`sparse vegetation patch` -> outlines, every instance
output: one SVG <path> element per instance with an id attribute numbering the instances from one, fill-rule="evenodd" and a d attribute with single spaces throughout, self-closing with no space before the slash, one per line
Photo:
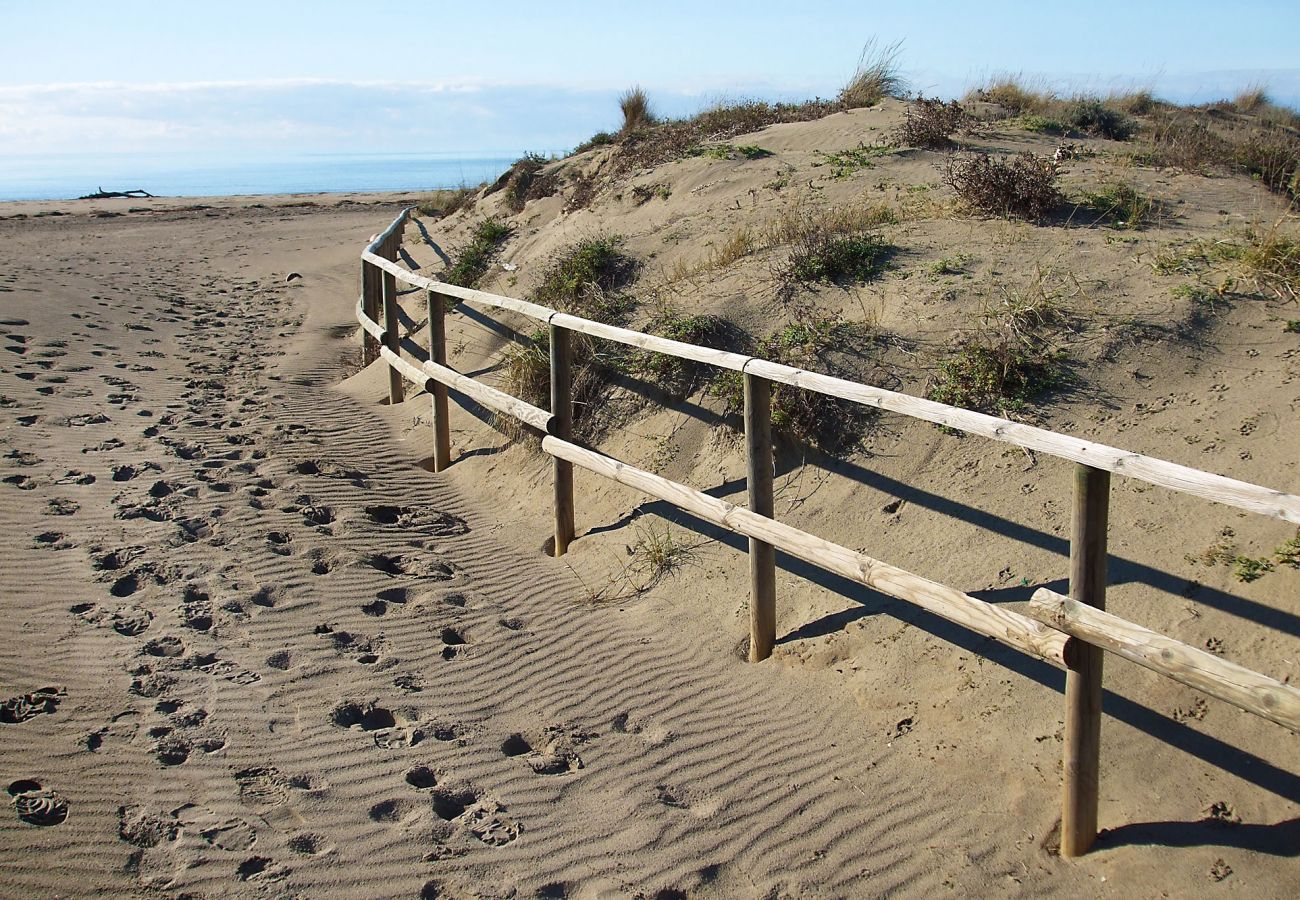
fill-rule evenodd
<path id="1" fill-rule="evenodd" d="M 501 245 L 508 238 L 512 231 L 509 226 L 495 219 L 485 219 L 477 225 L 472 235 L 470 244 L 462 251 L 456 261 L 443 275 L 443 280 L 451 284 L 466 287 L 476 287 L 481 279 L 486 273 Z"/>

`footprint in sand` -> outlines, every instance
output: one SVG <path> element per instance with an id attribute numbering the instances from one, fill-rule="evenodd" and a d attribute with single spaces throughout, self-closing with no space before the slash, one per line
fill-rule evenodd
<path id="1" fill-rule="evenodd" d="M 35 780 L 21 779 L 8 784 L 8 792 L 12 798 L 16 813 L 20 820 L 29 824 L 45 827 L 58 825 L 65 821 L 69 812 L 68 803 L 56 791 L 45 789 Z"/>
<path id="2" fill-rule="evenodd" d="M 523 827 L 507 814 L 507 807 L 470 785 L 435 787 L 431 793 L 432 808 L 438 818 L 452 825 L 458 830 L 490 846 L 503 846 L 517 839 Z"/>
<path id="3" fill-rule="evenodd" d="M 564 775 L 583 769 L 584 763 L 576 748 L 595 736 L 563 725 L 545 726 L 540 734 L 528 736 L 519 732 L 513 733 L 502 742 L 500 749 L 503 755 L 510 758 L 521 757 L 537 775 Z"/>
<path id="4" fill-rule="evenodd" d="M 331 721 L 336 726 L 371 734 L 375 745 L 383 749 L 397 749 L 415 746 L 426 738 L 425 730 L 419 726 L 419 714 L 410 708 L 393 711 L 378 705 L 377 701 L 359 702 L 346 701 L 337 705 L 331 713 Z"/>
<path id="5" fill-rule="evenodd" d="M 60 701 L 66 698 L 66 690 L 58 686 L 50 686 L 22 695 L 8 698 L 0 703 L 0 723 L 13 724 L 24 722 L 39 715 L 52 714 L 56 711 Z"/>
<path id="6" fill-rule="evenodd" d="M 179 835 L 181 824 L 175 816 L 152 812 L 142 806 L 119 806 L 117 811 L 119 819 L 118 833 L 119 839 L 136 847 L 145 848 L 155 847 L 161 843 L 175 841 Z"/>

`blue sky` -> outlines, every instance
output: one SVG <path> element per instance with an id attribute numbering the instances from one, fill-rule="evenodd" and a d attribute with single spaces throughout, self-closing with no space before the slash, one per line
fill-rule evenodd
<path id="1" fill-rule="evenodd" d="M 782 2 L 530 3 L 302 2 L 225 0 L 219 3 L 55 0 L 34 3 L 0 0 L 0 156 L 104 152 L 263 156 L 280 152 L 322 151 L 543 152 L 566 150 L 593 132 L 617 125 L 616 94 L 634 82 L 647 88 L 662 113 L 683 114 L 719 97 L 799 98 L 832 95 L 850 74 L 865 40 L 902 41 L 901 66 L 916 89 L 953 96 L 994 73 L 1014 72 L 1065 91 L 1147 88 L 1176 101 L 1208 101 L 1260 82 L 1287 105 L 1300 106 L 1300 3 L 1115 2 Z"/>

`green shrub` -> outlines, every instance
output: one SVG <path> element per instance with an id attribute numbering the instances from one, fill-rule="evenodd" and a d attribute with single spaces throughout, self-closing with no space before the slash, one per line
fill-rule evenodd
<path id="1" fill-rule="evenodd" d="M 623 239 L 620 235 L 605 234 L 586 239 L 566 248 L 546 272 L 532 296 L 534 302 L 578 315 L 609 322 L 621 321 L 630 309 L 631 301 L 618 292 L 630 281 L 637 270 L 636 261 L 622 252 Z"/>
<path id="2" fill-rule="evenodd" d="M 587 140 L 579 144 L 574 150 L 575 155 L 600 146 L 605 146 L 613 144 L 617 142 L 617 136 L 608 132 L 601 132 L 597 133 Z"/>
<path id="3" fill-rule="evenodd" d="M 798 319 L 775 332 L 755 346 L 752 352 L 758 357 L 803 369 L 839 375 L 850 375 L 839 362 L 842 357 L 863 355 L 879 345 L 879 336 L 868 326 L 861 323 L 850 323 L 837 316 L 821 314 L 809 309 L 799 311 Z M 783 384 L 773 385 L 770 422 L 778 434 L 832 454 L 855 447 L 877 412 L 861 404 Z M 736 417 L 744 411 L 743 376 L 735 372 L 724 372 L 715 377 L 710 390 L 723 401 L 727 413 Z"/>
<path id="4" fill-rule="evenodd" d="M 451 284 L 471 288 L 476 287 L 487 271 L 500 246 L 513 231 L 509 226 L 495 219 L 485 219 L 475 228 L 469 244 L 454 263 L 443 275 L 443 280 Z"/>
<path id="5" fill-rule="evenodd" d="M 943 179 L 969 207 L 986 214 L 1018 216 L 1038 221 L 1058 208 L 1064 199 L 1056 184 L 1057 172 L 1054 161 L 1023 152 L 1006 161 L 984 154 L 954 158 L 949 161 Z"/>
<path id="6" fill-rule="evenodd" d="M 823 161 L 813 163 L 814 168 L 824 165 L 831 165 L 831 177 L 836 180 L 843 180 L 859 170 L 873 168 L 876 159 L 895 152 L 895 148 L 888 145 L 870 145 L 860 144 L 857 148 L 834 152 L 814 151 L 815 155 L 821 157 Z"/>
<path id="7" fill-rule="evenodd" d="M 752 145 L 734 146 L 728 143 L 693 147 L 687 151 L 686 155 L 694 157 L 704 156 L 721 160 L 734 159 L 739 156 L 749 160 L 758 159 L 774 155 L 771 151 Z"/>
<path id="8" fill-rule="evenodd" d="M 1092 135 L 1118 140 L 1129 140 L 1137 130 L 1137 124 L 1133 119 L 1121 111 L 1106 105 L 1102 100 L 1094 97 L 1084 97 L 1072 101 L 1065 109 L 1064 120 L 1073 127 Z"/>
<path id="9" fill-rule="evenodd" d="M 1116 183 L 1104 187 L 1099 191 L 1084 194 L 1080 205 L 1096 215 L 1098 221 L 1104 221 L 1116 228 L 1137 230 L 1147 223 L 1156 208 L 1153 200 L 1140 192 L 1130 184 Z"/>
<path id="10" fill-rule="evenodd" d="M 905 121 L 891 133 L 891 139 L 896 143 L 907 146 L 931 149 L 943 149 L 952 146 L 951 134 L 968 127 L 969 117 L 957 101 L 946 103 L 937 98 L 927 99 L 920 97 L 908 107 Z"/>
<path id="11" fill-rule="evenodd" d="M 679 400 L 689 396 L 704 382 L 713 378 L 717 370 L 692 361 L 665 354 L 639 350 L 628 363 L 628 370 L 633 374 L 652 381 L 670 397 Z M 665 306 L 646 325 L 644 330 L 662 337 L 694 345 L 722 349 L 736 342 L 738 332 L 734 325 L 721 317 L 707 314 L 685 315 L 673 307 Z"/>
<path id="12" fill-rule="evenodd" d="M 1072 132 L 1071 127 L 1059 120 L 1036 114 L 1022 115 L 1015 123 L 1026 130 L 1034 132 L 1062 136 L 1068 135 Z"/>
<path id="13" fill-rule="evenodd" d="M 930 399 L 951 405 L 1001 415 L 1020 412 L 1032 401 L 1065 382 L 1066 372 L 1062 355 L 1044 352 L 1006 340 L 988 343 L 977 339 L 958 348 L 941 360 L 927 395 Z"/>
<path id="14" fill-rule="evenodd" d="M 841 235 L 822 231 L 805 233 L 796 244 L 783 272 L 787 280 L 806 283 L 821 282 L 825 283 L 868 280 L 876 276 L 893 248 L 875 234 L 864 232 Z"/>

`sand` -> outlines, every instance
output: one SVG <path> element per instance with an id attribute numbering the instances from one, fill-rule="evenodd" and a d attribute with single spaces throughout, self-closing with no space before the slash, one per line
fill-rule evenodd
<path id="1" fill-rule="evenodd" d="M 1074 863 L 1057 857 L 1063 676 L 1058 671 L 785 559 L 778 574 L 779 650 L 763 665 L 742 662 L 747 615 L 743 545 L 594 477 L 578 473 L 578 541 L 564 560 L 548 558 L 549 462 L 461 410 L 453 421 L 453 469 L 430 475 L 429 397 L 388 408 L 383 370 L 357 371 L 357 253 L 404 206 L 404 198 L 315 197 L 144 204 L 8 204 L 0 222 L 0 493 L 0 687 L 15 720 L 0 722 L 0 774 L 12 805 L 0 811 L 0 892 L 8 896 L 768 897 L 984 894 L 1293 896 L 1300 884 L 1295 735 L 1130 666 L 1108 661 L 1099 849 Z M 864 452 L 839 461 L 782 450 L 778 516 L 986 598 L 1014 602 L 1063 577 L 1069 466 L 897 420 Z M 1177 373 L 1164 356 L 1117 363 L 1109 394 L 1065 407 L 1056 427 L 1295 491 L 1295 348 L 1262 327 L 1270 312 L 1246 305 Z M 1247 549 L 1274 545 L 1294 529 L 1122 481 L 1116 486 L 1112 610 L 1278 677 L 1293 677 L 1300 592 L 1286 571 L 1247 585 L 1187 561 L 1230 525 Z M 666 225 L 725 228 L 732 194 L 701 200 L 706 160 L 672 173 L 679 209 L 654 214 L 617 207 L 523 214 L 516 286 L 502 270 L 494 287 L 522 297 L 546 250 L 574 234 L 617 221 L 642 257 Z M 724 429 L 681 412 L 646 415 L 603 447 L 682 481 L 734 494 L 744 458 Z M 656 527 L 692 547 L 685 564 L 639 595 L 611 589 Z M 503 338 L 463 311 L 452 314 L 453 364 L 467 373 L 488 369 Z M 840 116 L 785 131 L 788 152 L 860 138 Z M 473 219 L 427 223 L 433 242 L 453 249 Z M 914 245 L 951 246 L 949 233 L 913 224 Z M 436 254 L 410 231 L 413 263 L 436 271 Z M 1126 365 L 1171 373 L 1158 387 L 1124 374 Z M 734 168 L 738 198 L 762 175 Z M 1191 434 L 1221 449 L 1189 453 Z M 405 314 L 418 325 L 421 298 L 411 295 Z"/>

